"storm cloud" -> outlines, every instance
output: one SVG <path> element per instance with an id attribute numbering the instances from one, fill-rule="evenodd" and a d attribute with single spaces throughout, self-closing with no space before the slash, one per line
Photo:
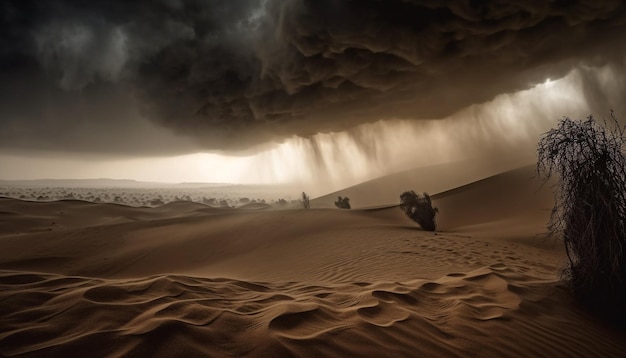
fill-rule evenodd
<path id="1" fill-rule="evenodd" d="M 611 66 L 620 72 L 624 63 L 626 27 L 626 6 L 619 0 L 591 1 L 548 1 L 290 0 L 240 0 L 218 1 L 184 0 L 139 1 L 34 1 L 14 0 L 0 3 L 0 147 L 7 148 L 107 151 L 183 151 L 195 149 L 239 150 L 293 136 L 310 136 L 316 133 L 344 130 L 363 123 L 392 118 L 419 119 L 442 119 L 472 104 L 487 102 L 497 95 L 527 89 L 550 78 L 557 79 L 583 66 Z M 153 122 L 179 136 L 193 138 L 191 145 L 155 130 L 152 135 L 143 130 Z M 111 147 L 108 143 L 122 134 L 130 144 Z M 168 138 L 171 150 L 160 142 Z M 588 97 L 598 93 L 590 88 Z"/>

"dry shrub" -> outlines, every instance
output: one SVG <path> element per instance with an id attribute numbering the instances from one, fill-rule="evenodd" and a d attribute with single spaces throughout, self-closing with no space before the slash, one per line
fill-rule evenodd
<path id="1" fill-rule="evenodd" d="M 310 197 L 304 192 L 302 192 L 300 203 L 303 207 L 303 208 L 308 209 L 310 208 Z"/>
<path id="2" fill-rule="evenodd" d="M 538 173 L 545 182 L 556 173 L 558 177 L 555 193 L 555 202 L 549 226 L 552 234 L 562 235 L 570 265 L 563 270 L 562 278 L 567 281 L 577 297 L 594 309 L 623 323 L 625 317 L 626 293 L 626 162 L 623 150 L 625 141 L 624 132 L 612 113 L 613 125 L 599 124 L 590 115 L 585 122 L 564 118 L 558 125 L 543 136 L 538 145 Z"/>
<path id="3" fill-rule="evenodd" d="M 348 197 L 341 198 L 343 197 L 339 196 L 338 197 L 338 201 L 334 201 L 336 202 L 334 203 L 337 208 L 346 209 L 351 209 L 350 200 Z"/>
<path id="4" fill-rule="evenodd" d="M 423 197 L 413 191 L 406 191 L 400 195 L 401 202 L 400 207 L 405 213 L 409 217 L 420 225 L 423 230 L 431 231 L 435 231 L 436 227 L 435 217 L 438 212 L 438 208 L 433 208 L 431 198 L 427 193 L 423 193 Z"/>

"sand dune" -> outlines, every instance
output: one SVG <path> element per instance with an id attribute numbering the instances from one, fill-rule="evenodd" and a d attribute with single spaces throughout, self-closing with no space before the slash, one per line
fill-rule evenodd
<path id="1" fill-rule="evenodd" d="M 322 209 L 273 211 L 256 204 L 234 209 L 218 209 L 187 202 L 170 203 L 154 209 L 71 201 L 36 203 L 0 198 L 0 354 L 6 356 L 275 356 L 622 356 L 626 349 L 626 332 L 610 327 L 582 309 L 558 280 L 557 271 L 565 257 L 561 244 L 545 236 L 545 223 L 552 200 L 548 190 L 537 190 L 537 182 L 528 178 L 529 169 L 523 167 L 433 196 L 440 209 L 441 232 L 421 232 L 397 207 L 357 210 Z"/>
<path id="2" fill-rule="evenodd" d="M 312 285 L 301 282 L 272 283 L 168 275 L 128 280 L 103 279 L 67 276 L 5 272 L 0 275 L 3 330 L 0 334 L 2 353 L 8 356 L 24 354 L 35 356 L 74 356 L 82 354 L 145 356 L 399 356 L 621 356 L 624 351 L 624 334 L 610 330 L 579 309 L 566 292 L 552 280 L 516 271 L 502 264 L 462 273 L 452 273 L 436 280 Z"/>
<path id="3" fill-rule="evenodd" d="M 533 163 L 535 158 L 517 158 L 505 162 L 499 161 L 469 160 L 458 162 L 445 163 L 431 166 L 415 168 L 389 175 L 346 188 L 311 200 L 313 207 L 320 208 L 335 208 L 334 202 L 338 196 L 349 197 L 352 208 L 363 208 L 382 205 L 393 205 L 397 203 L 402 192 L 410 190 L 432 194 L 440 193 L 449 190 L 502 173 L 519 168 L 519 163 Z"/>

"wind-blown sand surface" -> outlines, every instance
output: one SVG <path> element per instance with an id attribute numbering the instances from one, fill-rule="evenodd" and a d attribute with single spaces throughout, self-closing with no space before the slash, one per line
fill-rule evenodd
<path id="1" fill-rule="evenodd" d="M 439 233 L 423 232 L 396 207 L 354 210 L 322 209 L 273 211 L 259 205 L 233 209 L 218 209 L 188 202 L 174 202 L 154 209 L 71 201 L 42 203 L 0 198 L 0 354 L 4 356 L 403 356 L 605 356 L 623 356 L 626 351 L 626 333 L 601 322 L 578 305 L 558 279 L 558 270 L 566 258 L 561 243 L 546 236 L 545 226 L 552 203 L 549 188 L 540 189 L 529 168 L 522 168 L 435 195 L 434 202 L 440 208 Z"/>

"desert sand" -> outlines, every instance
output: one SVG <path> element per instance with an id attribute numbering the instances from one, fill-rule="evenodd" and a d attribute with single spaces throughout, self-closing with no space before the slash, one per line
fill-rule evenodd
<path id="1" fill-rule="evenodd" d="M 552 204 L 551 189 L 533 179 L 533 167 L 524 167 L 431 195 L 440 210 L 437 233 L 422 231 L 378 190 L 344 191 L 368 196 L 366 203 L 379 203 L 377 207 L 348 210 L 329 208 L 338 193 L 313 200 L 311 209 L 273 210 L 265 205 L 251 205 L 238 208 L 214 208 L 191 202 L 173 202 L 153 209 L 78 201 L 34 202 L 0 198 L 0 356 L 139 356 L 143 357 L 240 356 L 291 356 L 558 357 L 623 357 L 626 351 L 626 333 L 605 323 L 579 306 L 557 275 L 566 258 L 561 241 L 548 236 L 546 226 Z M 422 187 L 399 188 L 388 185 L 398 196 L 403 190 L 431 191 Z M 376 182 L 384 188 L 384 178 Z"/>

